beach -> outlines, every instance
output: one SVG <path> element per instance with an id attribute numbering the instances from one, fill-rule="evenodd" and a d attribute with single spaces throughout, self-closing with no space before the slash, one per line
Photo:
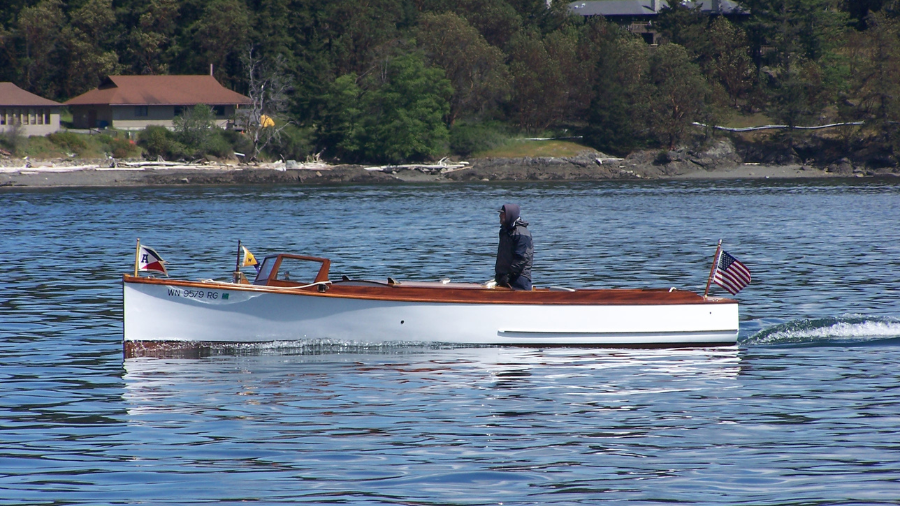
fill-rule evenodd
<path id="1" fill-rule="evenodd" d="M 27 161 L 6 160 L 0 171 L 0 188 L 113 187 L 143 186 L 226 185 L 264 184 L 274 185 L 376 184 L 474 182 L 644 180 L 655 179 L 784 179 L 897 176 L 892 170 L 866 170 L 847 165 L 823 167 L 801 164 L 782 164 L 745 163 L 730 156 L 685 156 L 661 162 L 648 154 L 617 158 L 591 151 L 571 157 L 515 158 L 482 158 L 443 167 L 439 165 L 369 167 L 361 165 L 331 165 L 319 162 L 311 164 L 291 163 L 230 164 L 226 163 L 157 164 L 153 162 L 99 163 L 76 164 L 53 161 Z"/>

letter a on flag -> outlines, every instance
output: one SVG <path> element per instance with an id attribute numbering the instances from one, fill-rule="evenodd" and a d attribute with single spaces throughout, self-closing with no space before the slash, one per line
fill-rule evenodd
<path id="1" fill-rule="evenodd" d="M 138 256 L 139 254 L 138 267 L 140 271 L 153 271 L 160 272 L 168 276 L 165 266 L 165 262 L 154 249 L 144 245 L 140 245 Z"/>

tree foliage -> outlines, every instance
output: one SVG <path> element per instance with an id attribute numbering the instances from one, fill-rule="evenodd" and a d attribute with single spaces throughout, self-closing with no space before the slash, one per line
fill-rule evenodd
<path id="1" fill-rule="evenodd" d="M 650 91 L 649 112 L 651 132 L 662 144 L 672 149 L 686 140 L 693 121 L 705 120 L 708 115 L 709 89 L 698 65 L 691 62 L 688 53 L 682 46 L 675 44 L 665 44 L 653 53 L 649 60 L 648 87 Z"/>
<path id="2" fill-rule="evenodd" d="M 462 116 L 473 118 L 489 115 L 500 103 L 508 98 L 511 82 L 509 71 L 504 61 L 504 55 L 498 48 L 489 44 L 480 33 L 463 18 L 453 13 L 426 14 L 421 17 L 416 37 L 419 44 L 432 64 L 443 69 L 454 90 L 451 100 L 447 122 L 451 125 Z"/>
<path id="3" fill-rule="evenodd" d="M 330 91 L 322 98 L 325 105 L 322 116 L 321 138 L 328 141 L 344 159 L 353 160 L 365 159 L 393 163 L 428 159 L 445 150 L 449 133 L 444 119 L 450 110 L 450 101 L 453 91 L 450 81 L 445 78 L 443 69 L 426 67 L 422 56 L 416 52 L 384 60 L 377 72 L 371 72 L 362 78 L 349 74 L 338 78 Z"/>
<path id="4" fill-rule="evenodd" d="M 712 16 L 674 0 L 669 0 L 653 23 L 664 42 L 653 48 L 612 21 L 569 15 L 567 3 L 538 0 L 214 0 L 8 0 L 0 3 L 0 77 L 41 96 L 62 101 L 92 89 L 108 74 L 207 74 L 211 66 L 218 81 L 264 105 L 242 112 L 243 127 L 257 157 L 311 150 L 336 159 L 398 162 L 446 155 L 450 129 L 460 150 L 470 150 L 480 122 L 494 122 L 526 132 L 572 129 L 597 148 L 621 155 L 637 147 L 666 147 L 693 142 L 690 122 L 732 112 L 766 113 L 774 120 L 797 126 L 830 118 L 860 119 L 893 152 L 900 150 L 897 128 L 898 23 L 900 0 L 738 0 L 748 15 L 727 17 Z M 241 60 L 250 46 L 259 62 L 278 63 L 278 100 L 266 96 L 272 89 Z M 260 117 L 274 118 L 275 129 L 260 127 Z"/>

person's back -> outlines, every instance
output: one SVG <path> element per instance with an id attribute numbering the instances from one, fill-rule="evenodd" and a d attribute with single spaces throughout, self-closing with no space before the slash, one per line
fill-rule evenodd
<path id="1" fill-rule="evenodd" d="M 521 219 L 519 206 L 515 204 L 506 204 L 500 210 L 500 224 L 498 251 L 495 266 L 495 280 L 497 284 L 519 290 L 532 290 L 533 239 L 530 232 L 527 228 L 528 223 Z"/>

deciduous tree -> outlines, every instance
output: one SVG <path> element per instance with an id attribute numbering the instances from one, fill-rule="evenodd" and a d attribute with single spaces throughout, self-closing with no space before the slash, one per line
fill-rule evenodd
<path id="1" fill-rule="evenodd" d="M 282 130 L 291 122 L 281 115 L 288 109 L 289 94 L 292 88 L 292 82 L 285 70 L 284 59 L 278 56 L 270 60 L 265 60 L 255 52 L 254 47 L 249 47 L 242 58 L 248 90 L 247 94 L 252 102 L 238 111 L 238 124 L 244 131 L 253 145 L 254 152 L 251 156 L 251 160 L 258 160 L 268 144 L 279 137 Z"/>
<path id="2" fill-rule="evenodd" d="M 511 103 L 512 117 L 521 128 L 530 131 L 539 131 L 546 128 L 564 116 L 567 99 L 567 84 L 558 62 L 551 57 L 539 33 L 533 30 L 515 37 L 511 44 L 511 59 L 510 70 L 513 77 L 513 95 Z"/>
<path id="3" fill-rule="evenodd" d="M 174 41 L 174 37 L 177 27 L 178 10 L 179 4 L 178 0 L 149 0 L 149 3 L 139 17 L 138 25 L 133 28 L 130 34 L 129 51 L 132 57 L 132 70 L 138 74 L 168 74 L 169 64 L 168 52 Z"/>
<path id="4" fill-rule="evenodd" d="M 367 158 L 395 163 L 429 159 L 445 150 L 448 139 L 448 131 L 443 119 L 449 112 L 449 102 L 453 92 L 451 84 L 445 77 L 442 68 L 426 67 L 421 55 L 412 53 L 387 61 L 383 73 L 372 73 L 367 76 L 368 86 L 372 91 L 365 94 L 363 102 L 366 112 L 363 123 L 364 140 L 362 144 L 364 154 Z"/>
<path id="5" fill-rule="evenodd" d="M 509 95 L 511 77 L 504 61 L 504 55 L 499 49 L 487 43 L 477 30 L 464 19 L 452 13 L 443 14 L 426 14 L 421 17 L 416 35 L 418 43 L 424 50 L 427 58 L 435 65 L 443 69 L 454 89 L 447 121 L 451 126 L 459 116 L 478 116 L 490 111 Z"/>
<path id="6" fill-rule="evenodd" d="M 651 54 L 648 76 L 652 91 L 650 97 L 650 129 L 662 143 L 672 149 L 686 141 L 693 127 L 692 121 L 705 120 L 709 110 L 709 88 L 698 65 L 692 62 L 687 52 L 682 46 L 675 44 L 664 44 Z"/>
<path id="7" fill-rule="evenodd" d="M 67 96 L 75 96 L 97 86 L 104 77 L 119 73 L 123 68 L 114 49 L 117 31 L 109 28 L 117 23 L 111 0 L 88 0 L 84 5 L 72 12 L 70 24 L 63 29 L 67 43 L 68 63 L 65 70 L 66 78 L 63 93 Z"/>

